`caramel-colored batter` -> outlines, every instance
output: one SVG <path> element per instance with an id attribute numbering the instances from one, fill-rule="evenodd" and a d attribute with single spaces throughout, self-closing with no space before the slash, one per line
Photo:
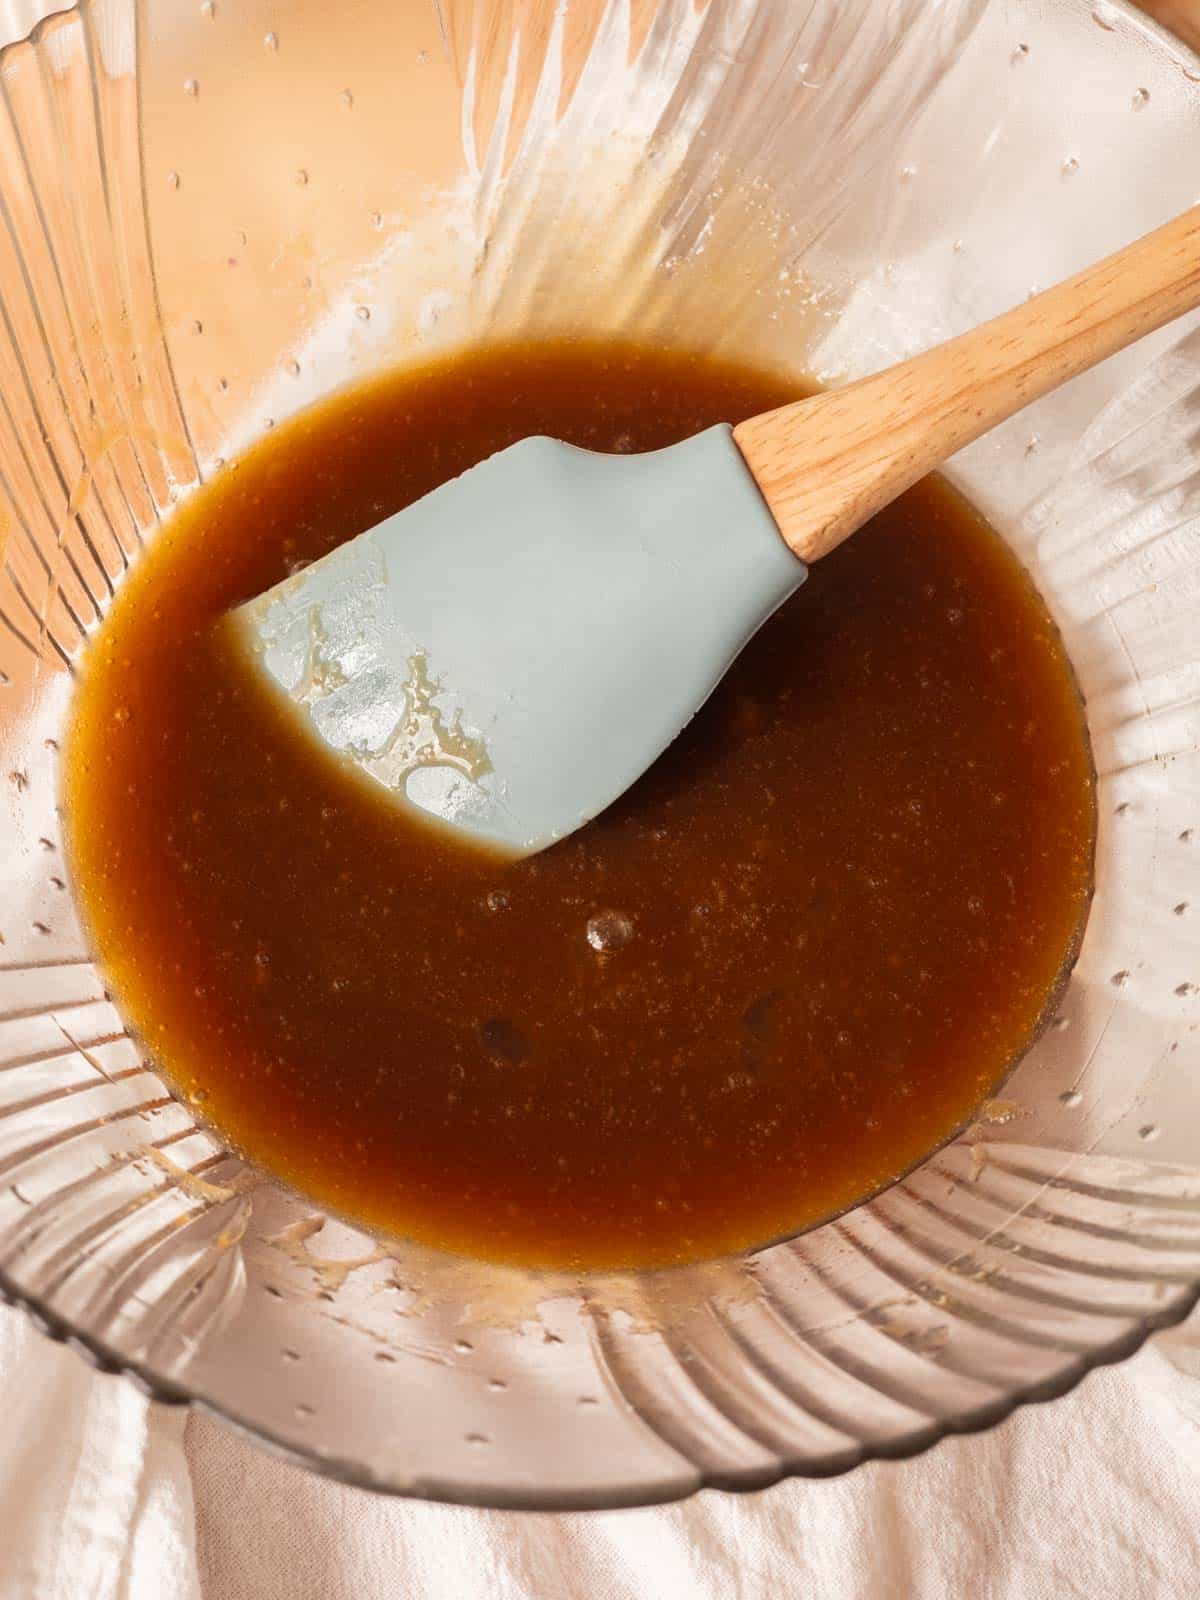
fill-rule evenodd
<path id="1" fill-rule="evenodd" d="M 972 1115 L 1033 1037 L 1076 946 L 1088 904 L 1094 827 L 1089 752 L 1068 664 L 1042 602 L 998 537 L 942 482 L 928 480 L 827 559 L 757 637 L 696 721 L 640 784 L 600 819 L 543 855 L 512 865 L 446 844 L 312 747 L 211 626 L 222 613 L 508 442 L 539 431 L 603 450 L 652 448 L 788 400 L 788 386 L 759 372 L 615 342 L 490 348 L 348 391 L 279 428 L 178 510 L 125 585 L 94 644 L 77 698 L 64 785 L 71 859 L 86 922 L 122 1011 L 156 1062 L 232 1143 L 325 1206 L 378 1229 L 494 1259 L 581 1266 L 662 1264 L 766 1242 L 850 1205 L 924 1156 Z"/>

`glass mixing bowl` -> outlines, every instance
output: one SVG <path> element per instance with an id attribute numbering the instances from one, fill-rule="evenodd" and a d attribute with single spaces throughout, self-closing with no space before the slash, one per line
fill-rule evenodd
<path id="1" fill-rule="evenodd" d="M 402 0 L 392 5 L 304 0 L 100 0 L 52 17 L 0 59 L 0 1286 L 46 1329 L 165 1399 L 195 1403 L 320 1472 L 398 1493 L 510 1506 L 599 1506 L 665 1500 L 709 1483 L 738 1489 L 908 1453 L 1056 1394 L 1188 1312 L 1200 1287 L 1200 668 L 1196 646 L 1200 577 L 1200 337 L 1169 329 L 997 431 L 953 463 L 953 474 L 1018 549 L 1059 619 L 1083 687 L 1099 774 L 1098 891 L 1083 951 L 1055 1022 L 970 1130 L 870 1203 L 787 1244 L 687 1270 L 584 1278 L 506 1270 L 371 1239 L 309 1207 L 223 1150 L 138 1056 L 88 956 L 62 858 L 55 778 L 73 665 L 124 572 L 174 503 L 273 422 L 356 375 L 494 334 L 616 328 L 844 381 L 956 332 L 1128 240 L 1193 201 L 1200 106 L 1198 62 L 1129 8 L 1083 0 L 608 0 Z"/>

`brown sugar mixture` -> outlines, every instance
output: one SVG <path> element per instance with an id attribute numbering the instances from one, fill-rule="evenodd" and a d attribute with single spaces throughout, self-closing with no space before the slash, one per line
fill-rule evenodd
<path id="1" fill-rule="evenodd" d="M 1094 822 L 1089 751 L 1069 667 L 1043 603 L 999 538 L 944 482 L 927 480 L 827 559 L 760 633 L 693 724 L 634 790 L 575 837 L 516 865 L 445 842 L 316 748 L 211 627 L 223 613 L 507 443 L 540 432 L 602 450 L 650 449 L 792 399 L 790 387 L 755 370 L 613 341 L 488 348 L 344 392 L 275 431 L 178 510 L 124 586 L 93 646 L 77 697 L 64 791 L 75 882 L 96 952 L 131 1028 L 172 1081 L 234 1145 L 324 1206 L 378 1230 L 493 1259 L 562 1266 L 660 1265 L 763 1243 L 845 1208 L 914 1164 L 968 1119 L 1034 1037 L 1076 948 L 1089 901 Z"/>

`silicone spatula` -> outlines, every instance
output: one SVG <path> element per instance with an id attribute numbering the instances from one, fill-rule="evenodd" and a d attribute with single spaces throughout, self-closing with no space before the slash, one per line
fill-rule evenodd
<path id="1" fill-rule="evenodd" d="M 1193 209 L 1122 251 L 971 332 L 861 382 L 641 455 L 602 455 L 538 437 L 512 445 L 234 612 L 233 625 L 257 665 L 315 738 L 437 824 L 511 857 L 534 853 L 582 826 L 630 786 L 690 720 L 761 623 L 801 584 L 809 567 L 945 458 L 1027 404 L 1200 302 L 1200 208 Z"/>

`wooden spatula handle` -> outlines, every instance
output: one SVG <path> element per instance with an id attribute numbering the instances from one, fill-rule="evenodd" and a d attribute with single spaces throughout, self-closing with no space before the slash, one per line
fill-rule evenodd
<path id="1" fill-rule="evenodd" d="M 1200 210 L 1198 206 L 1122 250 L 1007 313 L 917 357 L 842 389 L 763 414 L 734 427 L 735 439 L 790 548 L 807 563 L 827 553 L 897 495 L 962 447 L 1030 402 L 1200 303 Z"/>

